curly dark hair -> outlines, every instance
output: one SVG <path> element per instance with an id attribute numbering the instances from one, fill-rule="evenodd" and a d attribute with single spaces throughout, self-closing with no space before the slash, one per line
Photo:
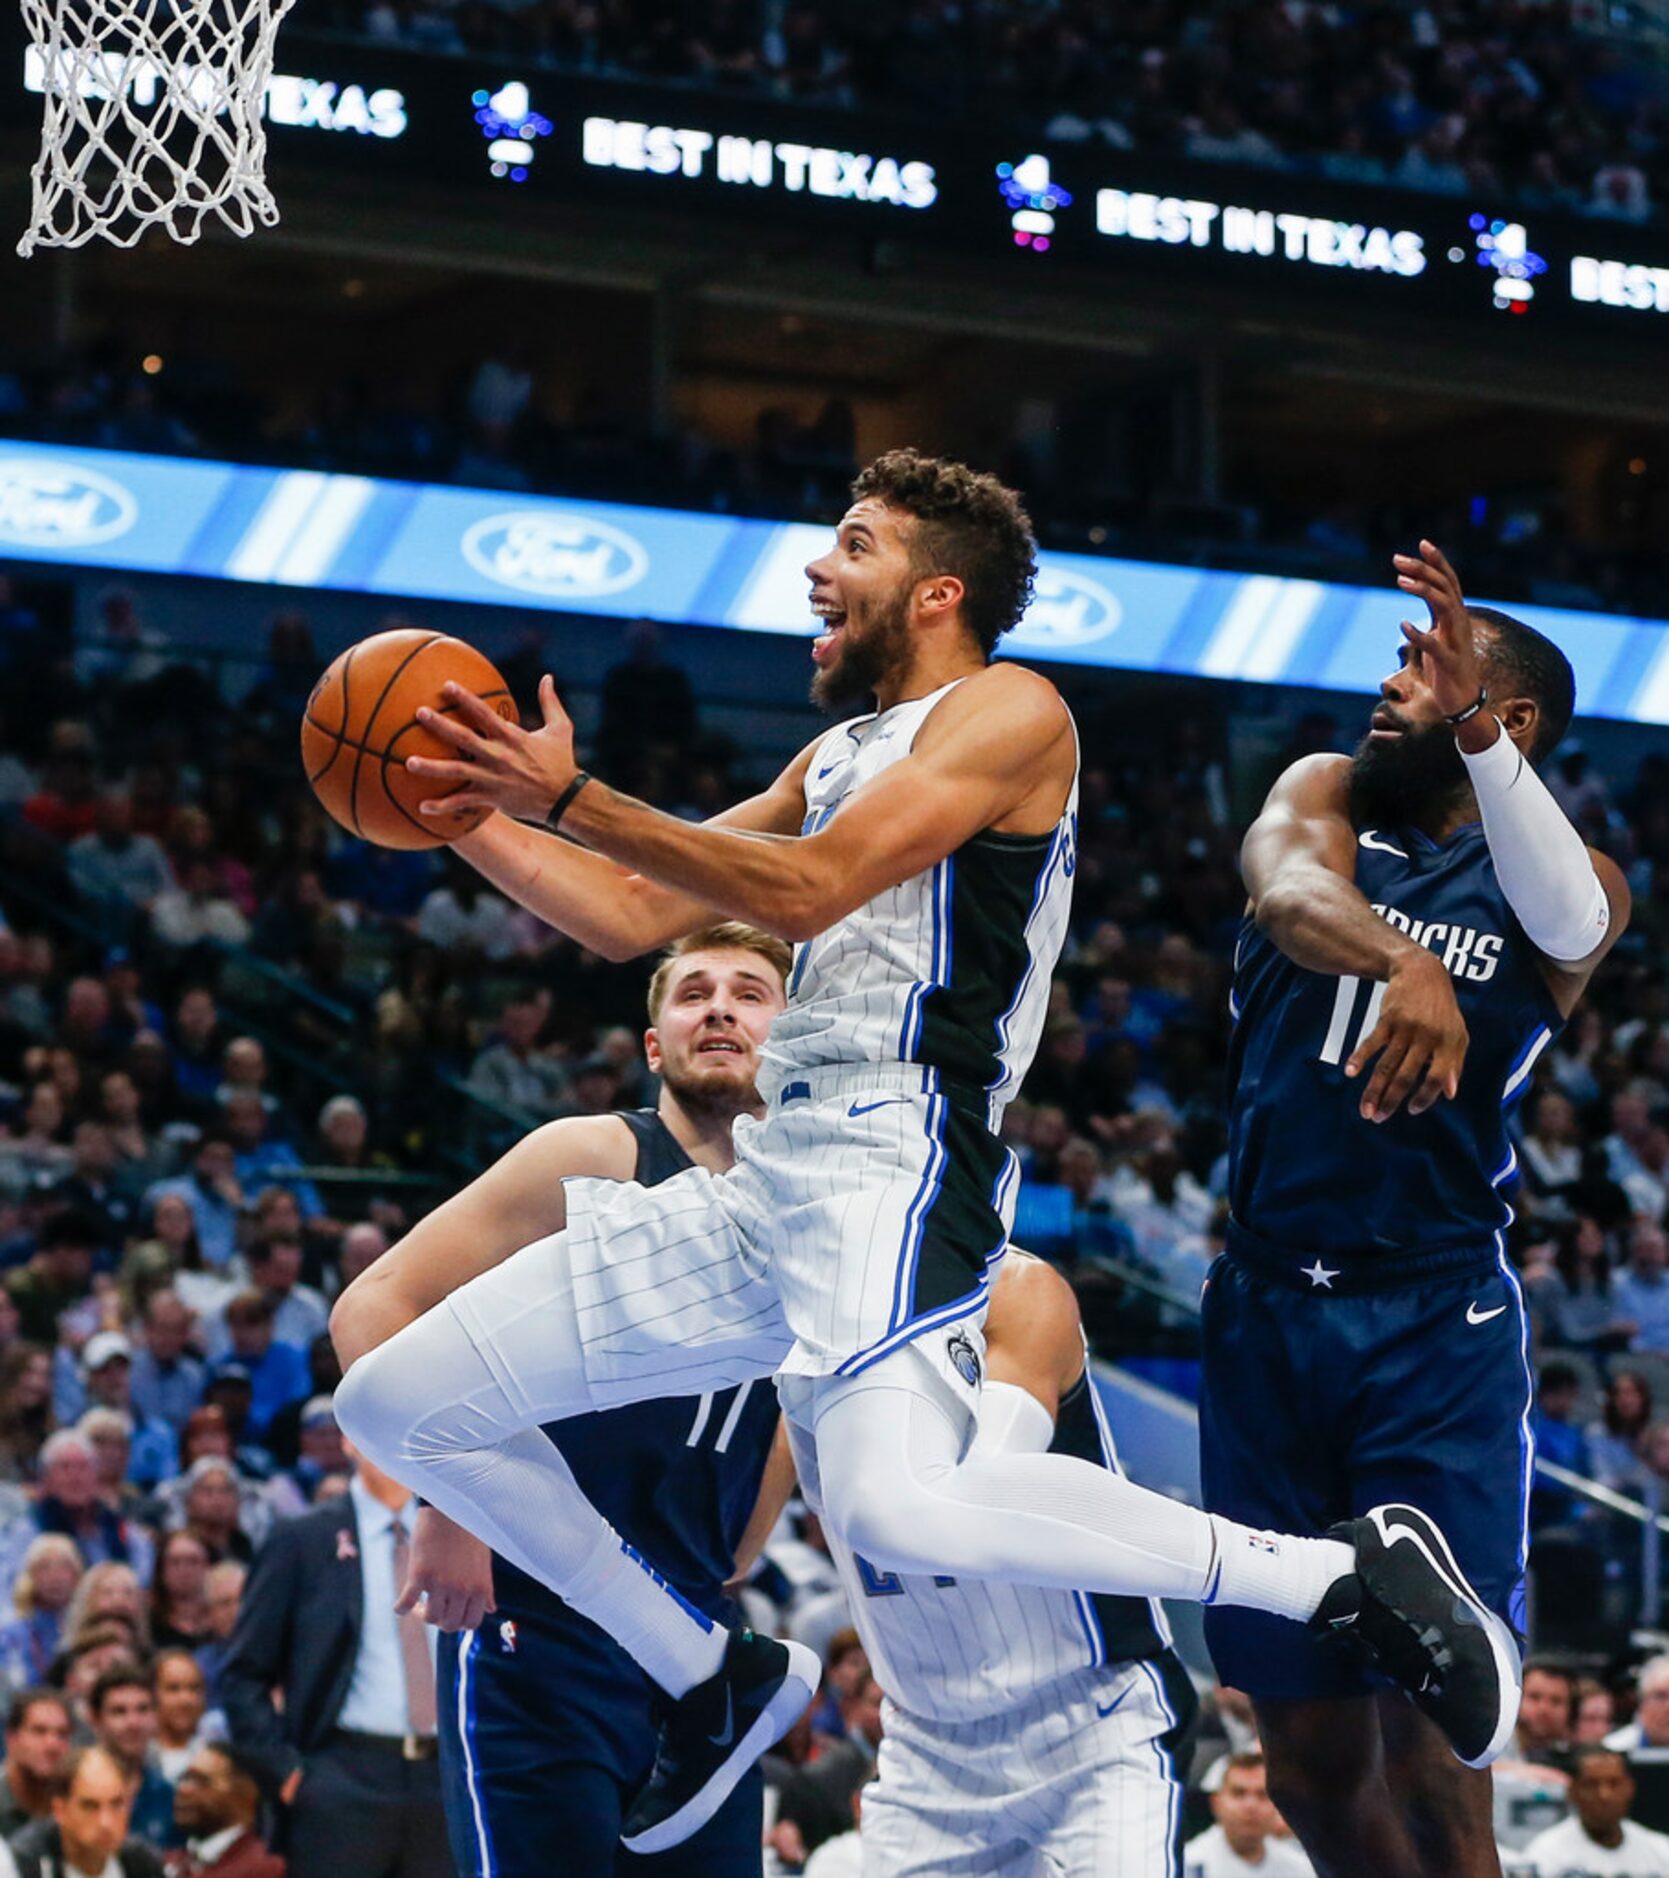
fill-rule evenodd
<path id="1" fill-rule="evenodd" d="M 861 472 L 850 488 L 854 500 L 874 498 L 917 519 L 912 555 L 920 576 L 948 573 L 962 581 L 965 591 L 961 614 L 988 659 L 1001 636 L 1018 622 L 1030 601 L 1036 569 L 1036 542 L 1032 525 L 1017 493 L 990 475 L 953 461 L 924 455 L 910 448 L 883 453 Z"/>

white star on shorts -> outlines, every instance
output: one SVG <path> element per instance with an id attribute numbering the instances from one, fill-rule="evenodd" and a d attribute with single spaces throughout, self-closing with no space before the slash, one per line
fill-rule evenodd
<path id="1" fill-rule="evenodd" d="M 1301 1272 L 1311 1280 L 1312 1287 L 1331 1289 L 1333 1279 L 1340 1274 L 1338 1270 L 1329 1270 L 1324 1267 L 1318 1256 L 1313 1266 L 1308 1268 L 1300 1268 Z"/>

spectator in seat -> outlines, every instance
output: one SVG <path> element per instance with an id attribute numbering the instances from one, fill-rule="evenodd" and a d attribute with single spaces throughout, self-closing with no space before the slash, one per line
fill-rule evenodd
<path id="1" fill-rule="evenodd" d="M 232 1137 L 222 1125 L 212 1124 L 202 1130 L 187 1174 L 157 1183 L 145 1196 L 145 1205 L 152 1210 L 153 1231 L 157 1231 L 154 1211 L 165 1196 L 182 1198 L 189 1208 L 202 1264 L 217 1274 L 226 1271 L 237 1251 L 238 1224 L 245 1197 L 238 1180 Z M 188 1295 L 187 1302 L 199 1308 Z"/>
<path id="2" fill-rule="evenodd" d="M 10 1275 L 6 1287 L 18 1312 L 21 1334 L 33 1342 L 50 1348 L 57 1341 L 60 1315 L 89 1296 L 93 1261 L 105 1241 L 97 1219 L 64 1208 L 51 1214 L 41 1227 L 36 1250 L 26 1266 Z"/>
<path id="3" fill-rule="evenodd" d="M 65 1615 L 83 1573 L 83 1561 L 73 1541 L 62 1534 L 40 1534 L 29 1543 L 11 1595 L 18 1615 L 0 1627 L 0 1662 L 7 1683 L 16 1690 L 46 1682 L 62 1643 Z M 0 1821 L 0 1838 L 7 1828 Z"/>
<path id="4" fill-rule="evenodd" d="M 236 1626 L 247 1576 L 247 1568 L 236 1560 L 227 1559 L 211 1566 L 206 1583 L 206 1605 L 210 1637 L 196 1652 L 207 1682 L 207 1697 L 212 1707 L 223 1707 L 222 1670 Z"/>
<path id="5" fill-rule="evenodd" d="M 1532 1421 L 1537 1455 L 1577 1474 L 1591 1475 L 1592 1465 L 1583 1431 L 1573 1420 L 1583 1387 L 1578 1372 L 1567 1363 L 1554 1360 L 1542 1365 Z M 1538 1478 L 1532 1491 L 1531 1524 L 1535 1528 L 1578 1523 L 1585 1510 L 1572 1491 Z"/>
<path id="6" fill-rule="evenodd" d="M 37 1475 L 40 1451 L 53 1426 L 52 1397 L 52 1357 L 46 1349 L 32 1342 L 15 1341 L 0 1354 L 0 1482 L 13 1483 L 33 1480 Z"/>
<path id="7" fill-rule="evenodd" d="M 149 1566 L 148 1546 L 139 1532 L 101 1502 L 95 1456 L 91 1443 L 75 1430 L 62 1430 L 49 1437 L 42 1450 L 42 1491 L 33 1513 L 38 1531 L 70 1536 L 89 1566 L 105 1563 Z"/>
<path id="8" fill-rule="evenodd" d="M 100 1121 L 87 1119 L 76 1123 L 72 1133 L 69 1169 L 51 1187 L 51 1199 L 56 1205 L 75 1210 L 98 1224 L 101 1246 L 119 1247 L 133 1227 L 135 1207 L 130 1193 L 118 1185 L 119 1156 L 109 1131 Z"/>
<path id="9" fill-rule="evenodd" d="M 1582 1133 L 1574 1103 L 1562 1091 L 1550 1087 L 1538 1093 L 1521 1147 L 1521 1161 L 1529 1194 L 1533 1197 L 1538 1219 L 1555 1220 L 1571 1217 L 1570 1194 L 1583 1178 Z"/>
<path id="10" fill-rule="evenodd" d="M 247 1564 L 254 1554 L 253 1543 L 240 1524 L 241 1508 L 237 1471 L 230 1462 L 207 1456 L 195 1461 L 185 1478 L 183 1529 L 200 1538 L 216 1562 L 229 1557 Z"/>
<path id="11" fill-rule="evenodd" d="M 96 823 L 96 776 L 91 732 L 86 724 L 64 719 L 51 727 L 47 757 L 42 772 L 42 787 L 23 804 L 23 820 L 51 840 L 67 845 L 92 832 Z"/>
<path id="12" fill-rule="evenodd" d="M 101 1746 L 79 1749 L 67 1764 L 60 1791 L 53 1797 L 51 1818 L 20 1832 L 14 1850 L 19 1878 L 164 1878 L 160 1855 L 142 1840 L 129 1837 L 131 1798 L 128 1777 L 118 1762 Z"/>
<path id="13" fill-rule="evenodd" d="M 82 1578 L 65 1618 L 65 1629 L 73 1650 L 86 1635 L 106 1625 L 119 1624 L 129 1641 L 129 1653 L 138 1658 L 147 1657 L 151 1646 L 147 1599 L 135 1573 L 129 1567 L 115 1563 L 95 1564 Z"/>
<path id="14" fill-rule="evenodd" d="M 131 1401 L 136 1416 L 163 1423 L 178 1433 L 200 1401 L 205 1379 L 204 1365 L 188 1350 L 194 1322 L 192 1314 L 175 1290 L 163 1290 L 150 1296 L 143 1311 L 142 1343 L 132 1356 Z"/>
<path id="15" fill-rule="evenodd" d="M 1227 1756 L 1218 1786 L 1209 1798 L 1214 1825 L 1186 1845 L 1183 1854 L 1183 1878 L 1238 1878 L 1245 1873 L 1256 1873 L 1261 1878 L 1311 1878 L 1310 1862 L 1290 1839 L 1278 1837 L 1280 1818 L 1268 1794 L 1265 1764 L 1262 1752 L 1247 1750 Z"/>
<path id="16" fill-rule="evenodd" d="M 1601 1417 L 1587 1428 L 1586 1437 L 1594 1477 L 1613 1490 L 1638 1493 L 1650 1469 L 1641 1451 L 1642 1437 L 1652 1422 L 1653 1400 L 1649 1382 L 1638 1370 L 1622 1369 L 1612 1372 L 1604 1394 Z"/>
<path id="17" fill-rule="evenodd" d="M 175 1823 L 187 1842 L 183 1850 L 170 1854 L 166 1864 L 168 1878 L 286 1878 L 286 1862 L 272 1853 L 256 1830 L 261 1798 L 258 1769 L 242 1751 L 223 1742 L 203 1745 L 180 1775 L 175 1798 Z"/>
<path id="18" fill-rule="evenodd" d="M 193 1651 L 212 1636 L 207 1599 L 208 1576 L 214 1561 L 209 1546 L 197 1533 L 181 1528 L 165 1535 L 159 1543 L 152 1604 L 152 1635 L 156 1646 Z"/>
<path id="19" fill-rule="evenodd" d="M 1638 1703 L 1634 1719 L 1611 1732 L 1604 1740 L 1604 1747 L 1630 1753 L 1642 1748 L 1669 1749 L 1669 1653 L 1650 1658 L 1640 1669 Z"/>
<path id="20" fill-rule="evenodd" d="M 221 1079 L 222 1045 L 218 1008 L 212 992 L 202 985 L 188 988 L 177 1001 L 169 1044 L 175 1080 L 181 1096 L 189 1103 L 205 1106 L 213 1101 Z"/>
<path id="21" fill-rule="evenodd" d="M 156 1761 L 167 1781 L 177 1788 L 180 1776 L 203 1745 L 224 1738 L 224 1716 L 208 1710 L 205 1676 L 190 1650 L 172 1649 L 158 1654 L 153 1670 L 157 1714 Z"/>
<path id="22" fill-rule="evenodd" d="M 294 1148 L 286 1141 L 271 1138 L 270 1119 L 261 1097 L 249 1089 L 233 1093 L 224 1106 L 226 1127 L 234 1147 L 234 1168 L 238 1182 L 247 1192 L 270 1185 L 276 1177 L 291 1174 L 302 1165 Z M 303 1220 L 319 1219 L 324 1210 L 318 1194 L 309 1181 L 285 1179 L 284 1188 L 293 1194 Z"/>
<path id="23" fill-rule="evenodd" d="M 71 881 L 83 896 L 94 901 L 109 901 L 146 911 L 161 894 L 173 885 L 173 874 L 161 844 L 150 835 L 134 832 L 132 802 L 123 789 L 106 789 L 96 801 L 93 831 L 71 842 L 67 859 Z"/>
<path id="24" fill-rule="evenodd" d="M 497 1037 L 476 1056 L 467 1078 L 470 1089 L 485 1099 L 544 1119 L 566 1110 L 567 1076 L 556 1059 L 537 1045 L 549 1009 L 543 995 L 517 993 L 507 998 L 498 1015 Z"/>
<path id="25" fill-rule="evenodd" d="M 1584 1215 L 1558 1229 L 1555 1273 L 1549 1282 L 1539 1285 L 1534 1295 L 1541 1314 L 1545 1344 L 1602 1355 L 1626 1349 L 1636 1326 L 1618 1309 L 1612 1281 L 1610 1256 L 1604 1231 L 1593 1217 Z"/>
<path id="26" fill-rule="evenodd" d="M 135 1662 L 113 1666 L 100 1674 L 89 1695 L 88 1706 L 97 1741 L 123 1770 L 129 1781 L 131 1798 L 129 1832 L 159 1849 L 173 1842 L 173 1790 L 155 1760 L 154 1749 L 157 1725 L 152 1677 Z"/>
<path id="27" fill-rule="evenodd" d="M 102 1331 L 89 1338 L 82 1352 L 82 1370 L 88 1401 L 94 1406 L 115 1410 L 129 1420 L 132 1433 L 127 1477 L 136 1484 L 149 1487 L 173 1476 L 178 1467 L 178 1447 L 176 1433 L 167 1423 L 136 1415 L 132 1401 L 133 1347 L 120 1331 Z"/>
<path id="28" fill-rule="evenodd" d="M 806 1766 L 796 1770 L 782 1785 L 778 1819 L 796 1826 L 807 1854 L 849 1828 L 853 1797 L 873 1771 L 883 1730 L 880 1687 L 872 1673 L 866 1673 L 840 1702 L 842 1735 Z"/>
<path id="29" fill-rule="evenodd" d="M 309 1393 L 307 1359 L 298 1346 L 275 1339 L 276 1307 L 264 1291 L 248 1289 L 234 1297 L 226 1307 L 227 1354 L 211 1366 L 210 1384 L 231 1365 L 244 1371 L 252 1388 L 248 1432 L 259 1438 L 279 1409 Z"/>
<path id="30" fill-rule="evenodd" d="M 1515 1759 L 1535 1765 L 1565 1767 L 1567 1771 L 1574 1719 L 1575 1686 L 1573 1677 L 1556 1663 L 1532 1656 L 1524 1664 L 1518 1724 L 1508 1751 Z"/>
<path id="31" fill-rule="evenodd" d="M 342 1238 L 339 1265 L 339 1281 L 342 1291 L 389 1249 L 389 1239 L 381 1226 L 371 1222 L 363 1222 L 349 1228 Z"/>
<path id="32" fill-rule="evenodd" d="M 18 1691 L 9 1704 L 5 1730 L 5 1760 L 0 1765 L 0 1839 L 9 1840 L 29 1824 L 50 1818 L 52 1796 L 72 1750 L 72 1720 L 68 1705 L 60 1692 L 36 1686 Z"/>
<path id="33" fill-rule="evenodd" d="M 1625 1755 L 1602 1746 L 1580 1749 L 1569 1791 L 1573 1816 L 1531 1840 L 1523 1856 L 1536 1872 L 1549 1874 L 1549 1878 L 1566 1878 L 1566 1874 L 1627 1873 L 1629 1878 L 1669 1878 L 1669 1838 L 1628 1820 L 1637 1789 Z"/>
<path id="34" fill-rule="evenodd" d="M 1576 1679 L 1576 1722 L 1573 1734 L 1573 1746 L 1602 1745 L 1615 1725 L 1615 1700 L 1611 1690 L 1595 1678 L 1584 1676 Z"/>
<path id="35" fill-rule="evenodd" d="M 1629 1348 L 1644 1351 L 1669 1351 L 1669 1237 L 1656 1219 L 1638 1218 L 1633 1223 L 1628 1234 L 1628 1264 L 1613 1282 L 1613 1301 L 1619 1315 L 1636 1326 Z"/>

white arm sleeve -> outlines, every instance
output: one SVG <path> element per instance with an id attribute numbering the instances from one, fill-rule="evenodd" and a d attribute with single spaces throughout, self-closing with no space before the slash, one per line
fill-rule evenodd
<path id="1" fill-rule="evenodd" d="M 1530 763 L 1522 755 L 1502 728 L 1491 745 L 1479 753 L 1461 753 L 1480 807 L 1485 834 L 1501 888 L 1529 939 L 1546 957 L 1570 964 L 1587 957 L 1603 941 L 1610 924 L 1609 903 L 1586 846 Z"/>
<path id="2" fill-rule="evenodd" d="M 999 1454 L 1046 1453 L 1054 1437 L 1054 1420 L 1041 1401 L 1019 1385 L 986 1381 L 981 1390 L 978 1426 L 969 1457 Z"/>

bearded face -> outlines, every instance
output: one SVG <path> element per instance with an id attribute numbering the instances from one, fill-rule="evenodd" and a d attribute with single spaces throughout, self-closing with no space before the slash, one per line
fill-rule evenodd
<path id="1" fill-rule="evenodd" d="M 1358 745 L 1352 757 L 1350 784 L 1351 818 L 1360 826 L 1396 826 L 1422 823 L 1467 785 L 1467 774 L 1451 727 L 1441 719 L 1421 726 L 1391 703 L 1382 702 L 1373 714 L 1370 730 Z"/>

